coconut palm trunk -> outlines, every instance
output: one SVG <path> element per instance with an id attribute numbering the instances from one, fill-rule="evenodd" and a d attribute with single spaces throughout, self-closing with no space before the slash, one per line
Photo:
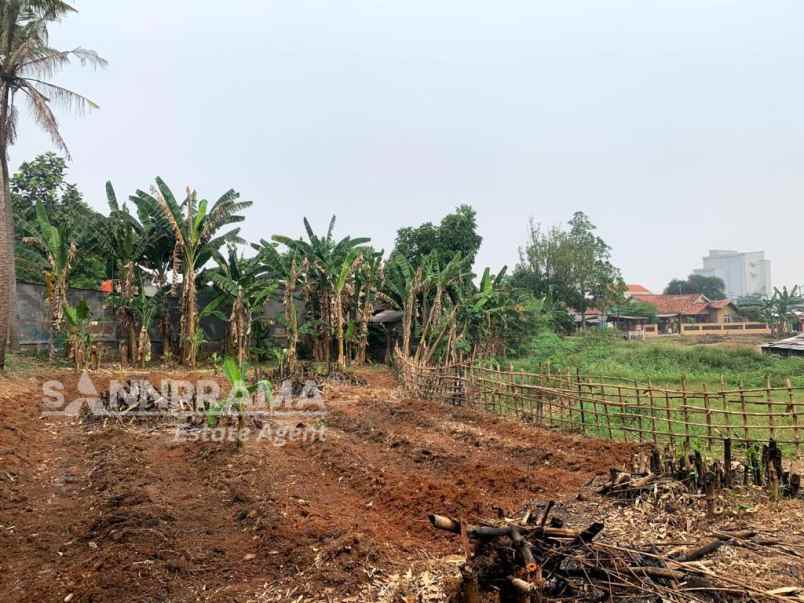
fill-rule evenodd
<path id="1" fill-rule="evenodd" d="M 0 175 L 3 200 L 0 204 L 0 208 L 4 208 L 5 220 L 7 235 L 8 262 L 8 330 L 7 337 L 3 337 L 3 341 L 8 340 L 9 349 L 14 350 L 18 344 L 18 328 L 16 316 L 16 276 L 15 253 L 16 233 L 10 191 L 10 178 L 6 150 L 2 149 L 0 153 Z M 3 115 L 0 115 L 0 119 L 4 119 Z M 4 218 L 0 213 L 0 219 Z"/>
<path id="2" fill-rule="evenodd" d="M 3 85 L 0 103 L 0 177 L 2 181 L 0 185 L 0 218 L 3 222 L 0 226 L 0 371 L 5 367 L 6 344 L 9 337 L 9 330 L 14 300 L 11 284 L 14 274 L 14 241 L 12 235 L 14 231 L 8 177 L 7 141 L 9 138 L 7 129 L 9 106 L 9 89 Z"/>
<path id="3" fill-rule="evenodd" d="M 35 120 L 48 133 L 55 144 L 69 156 L 66 145 L 59 131 L 58 124 L 51 107 L 52 101 L 81 110 L 97 107 L 90 101 L 77 93 L 46 81 L 72 58 L 101 67 L 106 62 L 92 51 L 80 47 L 67 51 L 61 51 L 51 47 L 48 38 L 48 26 L 76 9 L 59 0 L 27 2 L 20 0 L 4 0 L 0 5 L 0 180 L 0 288 L 0 368 L 4 365 L 6 344 L 10 328 L 12 345 L 16 340 L 16 304 L 15 233 L 9 191 L 8 148 L 15 142 L 17 117 L 14 105 L 15 98 L 25 98 L 30 104 Z"/>

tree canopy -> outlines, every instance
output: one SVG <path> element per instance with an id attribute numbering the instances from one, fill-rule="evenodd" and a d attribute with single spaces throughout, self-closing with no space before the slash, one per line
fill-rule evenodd
<path id="1" fill-rule="evenodd" d="M 403 227 L 398 230 L 395 247 L 391 256 L 402 255 L 414 266 L 420 265 L 425 257 L 434 254 L 440 265 L 445 266 L 458 253 L 464 258 L 468 258 L 469 266 L 473 264 L 483 238 L 477 234 L 476 212 L 471 206 L 464 204 L 443 218 L 438 226 L 428 222 L 416 227 Z"/>
<path id="2" fill-rule="evenodd" d="M 10 186 L 13 213 L 16 226 L 16 247 L 17 279 L 43 284 L 43 267 L 46 257 L 40 252 L 22 244 L 22 238 L 32 235 L 32 229 L 36 228 L 36 205 L 40 204 L 51 222 L 58 225 L 75 240 L 81 251 L 70 274 L 69 285 L 75 287 L 97 288 L 106 275 L 106 255 L 98 246 L 97 233 L 103 232 L 104 216 L 89 207 L 75 184 L 66 181 L 66 160 L 52 152 L 40 155 L 29 161 L 23 162 L 11 179 Z"/>
<path id="3" fill-rule="evenodd" d="M 593 306 L 604 310 L 622 299 L 625 287 L 619 269 L 613 265 L 609 246 L 596 232 L 596 227 L 584 212 L 576 212 L 565 228 L 558 226 L 545 230 L 541 225 L 531 221 L 528 239 L 524 247 L 520 249 L 520 261 L 515 270 L 513 278 L 515 284 L 529 290 L 538 297 L 544 297 L 584 314 Z"/>
<path id="4" fill-rule="evenodd" d="M 686 280 L 678 279 L 673 279 L 664 290 L 664 294 L 701 294 L 712 300 L 721 300 L 726 298 L 725 287 L 724 281 L 718 277 L 711 277 L 695 274 L 690 274 Z"/>

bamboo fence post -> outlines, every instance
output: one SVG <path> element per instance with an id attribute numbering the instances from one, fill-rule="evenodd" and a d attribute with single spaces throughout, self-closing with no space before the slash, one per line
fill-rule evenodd
<path id="1" fill-rule="evenodd" d="M 529 417 L 532 413 L 532 409 L 530 403 L 529 390 L 526 386 L 527 378 L 527 374 L 522 368 L 519 373 L 520 373 L 520 388 L 521 403 L 523 414 L 527 414 Z"/>
<path id="2" fill-rule="evenodd" d="M 658 446 L 657 430 L 656 419 L 656 412 L 654 392 L 653 387 L 652 380 L 648 380 L 648 389 L 650 409 L 651 417 L 652 439 L 655 447 Z"/>
<path id="3" fill-rule="evenodd" d="M 681 389 L 682 387 L 682 408 L 684 420 L 685 442 L 685 446 L 687 451 L 691 450 L 691 442 L 689 430 L 689 413 L 687 389 L 687 385 L 686 374 L 682 378 Z"/>
<path id="4" fill-rule="evenodd" d="M 712 434 L 711 413 L 708 386 L 705 382 L 703 385 L 704 394 L 703 392 L 703 400 L 705 415 L 705 419 L 707 430 L 707 437 L 706 442 L 708 451 L 711 451 L 712 447 Z"/>
<path id="5" fill-rule="evenodd" d="M 628 442 L 628 432 L 625 427 L 626 406 L 623 397 L 622 390 L 622 386 L 617 386 L 618 393 L 618 397 L 620 408 L 620 420 L 623 433 L 623 437 L 624 441 Z"/>
<path id="6" fill-rule="evenodd" d="M 601 435 L 600 412 L 598 404 L 596 400 L 593 395 L 593 403 L 594 421 L 595 425 L 596 435 Z M 605 386 L 601 384 L 600 388 L 601 404 L 605 405 Z"/>
<path id="7" fill-rule="evenodd" d="M 800 459 L 800 437 L 796 404 L 794 401 L 794 395 L 790 378 L 786 378 L 786 385 L 788 393 L 788 411 L 791 415 L 794 431 L 794 438 L 796 450 L 796 460 Z"/>
<path id="8" fill-rule="evenodd" d="M 725 378 L 724 375 L 721 375 L 720 383 L 721 385 L 720 396 L 721 394 L 722 407 L 724 414 L 724 421 L 725 425 L 726 437 L 731 438 L 731 423 L 728 400 L 727 399 Z"/>
<path id="9" fill-rule="evenodd" d="M 509 399 L 508 406 L 512 408 L 513 412 L 516 416 L 520 416 L 518 406 L 518 402 L 516 397 L 515 376 L 512 363 L 509 363 L 508 375 L 507 376 L 508 387 L 506 388 L 509 392 Z"/>
<path id="10" fill-rule="evenodd" d="M 576 366 L 576 373 L 575 377 L 576 383 L 576 387 L 578 395 L 578 401 L 580 412 L 580 416 L 582 432 L 585 434 L 585 411 L 584 406 L 582 386 L 580 372 L 580 368 Z"/>
<path id="11" fill-rule="evenodd" d="M 612 440 L 614 439 L 611 423 L 611 417 L 609 411 L 609 401 L 604 399 L 602 402 L 603 404 L 604 411 L 608 433 L 609 439 Z"/>
<path id="12" fill-rule="evenodd" d="M 580 413 L 572 402 L 572 394 L 570 393 L 572 390 L 572 375 L 571 368 L 568 366 L 565 372 L 568 408 L 570 424 L 571 427 L 574 421 L 573 416 L 573 409 L 575 409 L 575 415 Z"/>
<path id="13" fill-rule="evenodd" d="M 749 432 L 747 412 L 746 408 L 746 404 L 745 391 L 742 379 L 739 384 L 740 390 L 740 398 L 742 417 L 744 436 L 744 441 L 747 446 L 749 439 Z"/>
<path id="14" fill-rule="evenodd" d="M 771 439 L 775 439 L 775 426 L 773 412 L 772 393 L 771 380 L 768 374 L 766 382 L 767 389 L 766 390 L 767 395 L 768 417 L 768 422 L 769 434 Z"/>
<path id="15" fill-rule="evenodd" d="M 643 426 L 642 407 L 640 391 L 640 386 L 637 380 L 634 380 L 634 383 L 636 395 L 636 404 L 637 416 L 639 435 L 639 441 L 641 445 L 644 441 L 643 432 Z"/>
<path id="16" fill-rule="evenodd" d="M 665 390 L 665 406 L 666 412 L 667 428 L 669 436 L 671 446 L 675 449 L 675 439 L 673 431 L 672 412 L 669 390 Z"/>

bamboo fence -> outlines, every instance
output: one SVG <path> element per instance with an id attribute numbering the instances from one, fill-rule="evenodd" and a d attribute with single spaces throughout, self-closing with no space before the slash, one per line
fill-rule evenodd
<path id="1" fill-rule="evenodd" d="M 528 422 L 607 439 L 687 449 L 721 449 L 725 439 L 746 447 L 772 439 L 801 459 L 801 427 L 799 418 L 804 411 L 803 387 L 794 387 L 788 379 L 783 387 L 772 386 L 769 379 L 765 387 L 730 389 L 722 379 L 718 388 L 691 388 L 685 381 L 675 388 L 655 386 L 651 383 L 628 382 L 608 377 L 585 375 L 577 370 L 554 371 L 549 365 L 537 373 L 460 364 L 435 367 L 416 364 L 413 360 L 397 352 L 396 363 L 404 389 L 413 395 L 450 404 L 476 406 L 500 415 L 515 415 Z"/>

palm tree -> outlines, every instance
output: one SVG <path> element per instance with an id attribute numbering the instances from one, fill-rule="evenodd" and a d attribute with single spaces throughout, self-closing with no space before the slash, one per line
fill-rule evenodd
<path id="1" fill-rule="evenodd" d="M 224 243 L 244 243 L 239 236 L 239 229 L 234 229 L 223 234 L 218 234 L 221 228 L 241 221 L 245 218 L 237 213 L 253 205 L 251 201 L 239 201 L 239 194 L 232 189 L 226 192 L 210 208 L 207 199 L 198 200 L 197 193 L 188 188 L 185 200 L 179 205 L 170 189 L 161 178 L 156 178 L 156 198 L 164 218 L 174 233 L 176 243 L 173 252 L 173 266 L 174 280 L 180 271 L 182 276 L 181 331 L 182 363 L 195 369 L 199 328 L 199 319 L 197 303 L 197 273 L 213 256 Z M 141 191 L 137 191 L 138 197 L 146 194 Z"/>
<path id="2" fill-rule="evenodd" d="M 48 302 L 50 309 L 51 330 L 49 344 L 49 359 L 53 360 L 55 356 L 55 337 L 62 331 L 64 318 L 64 308 L 67 302 L 67 295 L 70 272 L 74 263 L 78 246 L 75 238 L 68 230 L 66 224 L 62 223 L 57 226 L 51 224 L 42 204 L 37 202 L 36 209 L 36 221 L 30 235 L 23 238 L 24 243 L 36 248 L 44 255 L 46 263 L 44 274 Z"/>
<path id="3" fill-rule="evenodd" d="M 57 71 L 76 58 L 82 65 L 104 66 L 106 62 L 93 51 L 80 48 L 62 51 L 49 47 L 47 26 L 75 10 L 68 4 L 60 0 L 4 0 L 0 5 L 0 222 L 0 283 L 4 283 L 0 288 L 0 370 L 5 366 L 5 344 L 10 326 L 13 322 L 16 281 L 14 261 L 14 247 L 15 231 L 11 208 L 9 188 L 8 149 L 16 140 L 17 109 L 14 102 L 18 94 L 26 99 L 36 122 L 49 134 L 56 145 L 69 157 L 69 152 L 59 130 L 58 123 L 51 109 L 52 101 L 81 112 L 98 106 L 80 94 L 48 81 Z"/>

